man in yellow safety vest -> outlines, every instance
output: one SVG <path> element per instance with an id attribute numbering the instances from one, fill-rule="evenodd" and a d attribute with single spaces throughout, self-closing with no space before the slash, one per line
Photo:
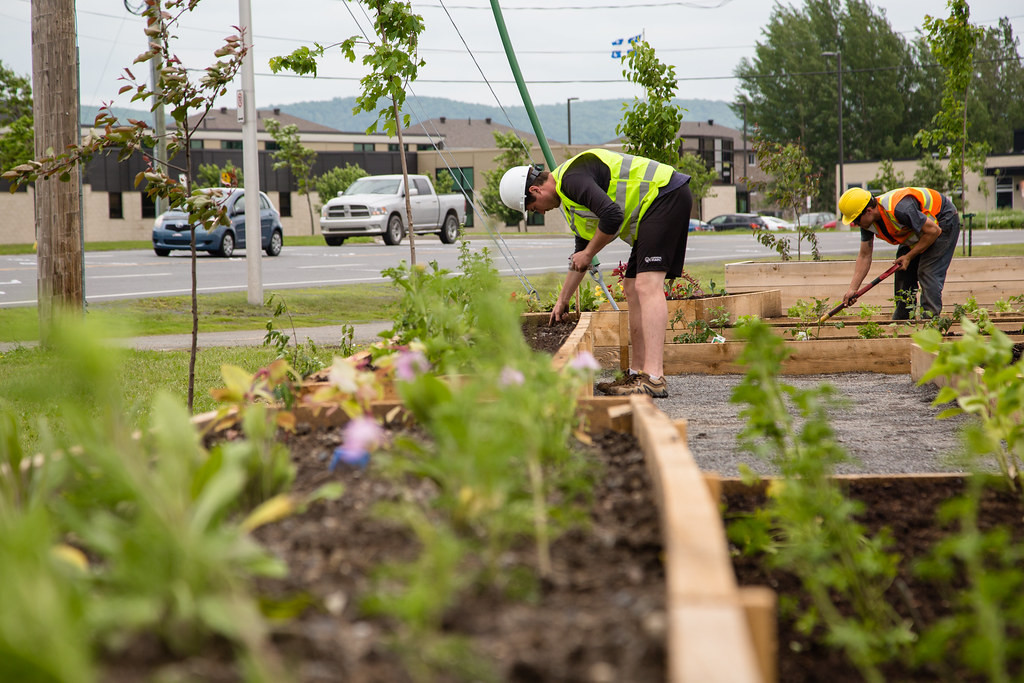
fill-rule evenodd
<path id="1" fill-rule="evenodd" d="M 844 224 L 861 228 L 861 243 L 850 286 L 842 301 L 849 306 L 856 301 L 855 294 L 870 269 L 875 236 L 898 247 L 895 263 L 899 265 L 894 277 L 895 306 L 893 320 L 908 320 L 920 288 L 920 304 L 926 317 L 937 317 L 942 311 L 942 290 L 960 232 L 961 222 L 953 201 L 935 190 L 919 187 L 903 187 L 874 197 L 864 188 L 851 188 L 841 196 L 838 206 Z"/>
<path id="2" fill-rule="evenodd" d="M 632 352 L 629 372 L 617 381 L 597 384 L 597 389 L 611 395 L 644 394 L 662 398 L 668 395 L 663 370 L 663 357 L 668 314 L 663 281 L 681 276 L 693 199 L 689 185 L 690 177 L 665 164 L 642 157 L 596 148 L 584 151 L 548 172 L 529 166 L 514 167 L 505 173 L 498 188 L 503 203 L 515 210 L 543 212 L 560 207 L 576 238 L 567 276 L 551 315 L 551 321 L 558 321 L 568 312 L 571 299 L 597 254 L 617 236 L 632 246 L 622 283 L 629 309 L 629 327 Z"/>

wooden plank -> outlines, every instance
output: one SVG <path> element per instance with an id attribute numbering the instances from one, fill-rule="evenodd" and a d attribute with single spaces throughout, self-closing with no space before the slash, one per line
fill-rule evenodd
<path id="1" fill-rule="evenodd" d="M 675 605 L 670 609 L 668 654 L 669 680 L 673 683 L 751 683 L 763 680 L 743 607 L 739 604 L 716 601 L 694 602 Z M 745 641 L 739 646 L 734 639 Z"/>
<path id="2" fill-rule="evenodd" d="M 782 362 L 782 374 L 796 375 L 851 372 L 875 372 L 885 374 L 904 374 L 910 372 L 910 338 L 852 339 L 793 341 L 785 342 L 793 354 Z M 745 342 L 727 342 L 723 344 L 668 344 L 665 351 L 665 373 L 669 375 L 678 374 L 739 374 L 745 370 L 737 361 Z"/>
<path id="3" fill-rule="evenodd" d="M 655 491 L 662 522 L 669 620 L 668 646 L 670 679 L 681 683 L 719 681 L 761 681 L 752 637 L 743 614 L 721 515 L 704 479 L 672 420 L 656 408 L 649 397 L 632 396 L 634 431 L 640 442 Z"/>
<path id="4" fill-rule="evenodd" d="M 759 586 L 743 586 L 739 588 L 740 600 L 754 643 L 755 651 L 762 679 L 767 683 L 776 683 L 778 669 L 777 658 L 778 644 L 777 629 L 777 597 L 775 591 L 767 587 Z"/>
<path id="5" fill-rule="evenodd" d="M 778 288 L 781 293 L 781 306 L 784 311 L 794 305 L 799 298 L 808 301 L 815 297 L 838 301 L 848 288 L 853 271 L 854 260 L 832 261 L 746 262 L 726 264 L 726 290 L 736 293 Z M 973 296 L 982 305 L 990 307 L 998 300 L 1024 293 L 1024 257 L 1018 256 L 997 257 L 954 258 L 947 275 L 943 298 L 945 306 L 966 303 L 968 297 Z M 889 306 L 893 290 L 890 278 L 860 298 L 862 304 Z M 891 265 L 892 259 L 875 259 L 864 282 L 870 281 Z"/>

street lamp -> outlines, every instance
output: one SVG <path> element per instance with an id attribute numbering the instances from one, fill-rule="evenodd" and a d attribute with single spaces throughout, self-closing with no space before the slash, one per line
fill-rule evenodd
<path id="1" fill-rule="evenodd" d="M 571 145 L 571 101 L 578 100 L 578 97 L 568 97 L 567 100 L 567 113 L 568 139 L 567 144 Z"/>
<path id="2" fill-rule="evenodd" d="M 843 115 L 842 92 L 842 63 L 841 52 L 837 51 L 822 52 L 820 56 L 831 57 L 835 57 L 837 61 L 837 89 L 838 111 L 838 159 L 839 163 L 838 174 L 838 190 L 837 201 L 844 191 L 843 158 L 844 160 L 842 113 Z"/>

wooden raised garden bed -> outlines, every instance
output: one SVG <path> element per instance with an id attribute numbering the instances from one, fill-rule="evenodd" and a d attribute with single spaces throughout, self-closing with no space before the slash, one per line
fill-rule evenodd
<path id="1" fill-rule="evenodd" d="M 734 321 L 740 316 L 756 316 L 762 319 L 776 318 L 782 315 L 779 291 L 769 290 L 694 299 L 668 300 L 668 321 L 681 314 L 686 321 L 711 319 L 721 307 L 730 314 L 730 319 Z M 623 302 L 619 302 L 620 311 L 613 311 L 608 303 L 602 304 L 601 310 L 592 313 L 593 354 L 603 366 L 610 367 L 617 363 L 623 368 L 628 367 L 628 306 Z M 666 330 L 666 340 L 670 341 L 678 333 L 669 326 Z"/>
<path id="2" fill-rule="evenodd" d="M 809 301 L 816 297 L 838 299 L 847 291 L 854 268 L 854 260 L 835 261 L 739 262 L 725 265 L 725 286 L 727 291 L 739 293 L 762 290 L 769 288 L 780 290 L 782 310 L 786 310 L 801 299 Z M 968 297 L 973 296 L 980 305 L 991 308 L 996 301 L 1024 293 L 1024 256 L 954 258 L 948 271 L 943 294 L 944 307 L 966 303 Z M 861 297 L 860 303 L 890 307 L 893 290 L 891 277 Z M 864 283 L 883 273 L 892 263 L 892 259 L 875 259 Z"/>

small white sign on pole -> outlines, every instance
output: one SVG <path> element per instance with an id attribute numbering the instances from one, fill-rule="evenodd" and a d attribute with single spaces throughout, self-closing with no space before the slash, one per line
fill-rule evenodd
<path id="1" fill-rule="evenodd" d="M 245 118 L 244 103 L 244 92 L 241 88 L 236 91 L 237 122 L 244 123 Z"/>

